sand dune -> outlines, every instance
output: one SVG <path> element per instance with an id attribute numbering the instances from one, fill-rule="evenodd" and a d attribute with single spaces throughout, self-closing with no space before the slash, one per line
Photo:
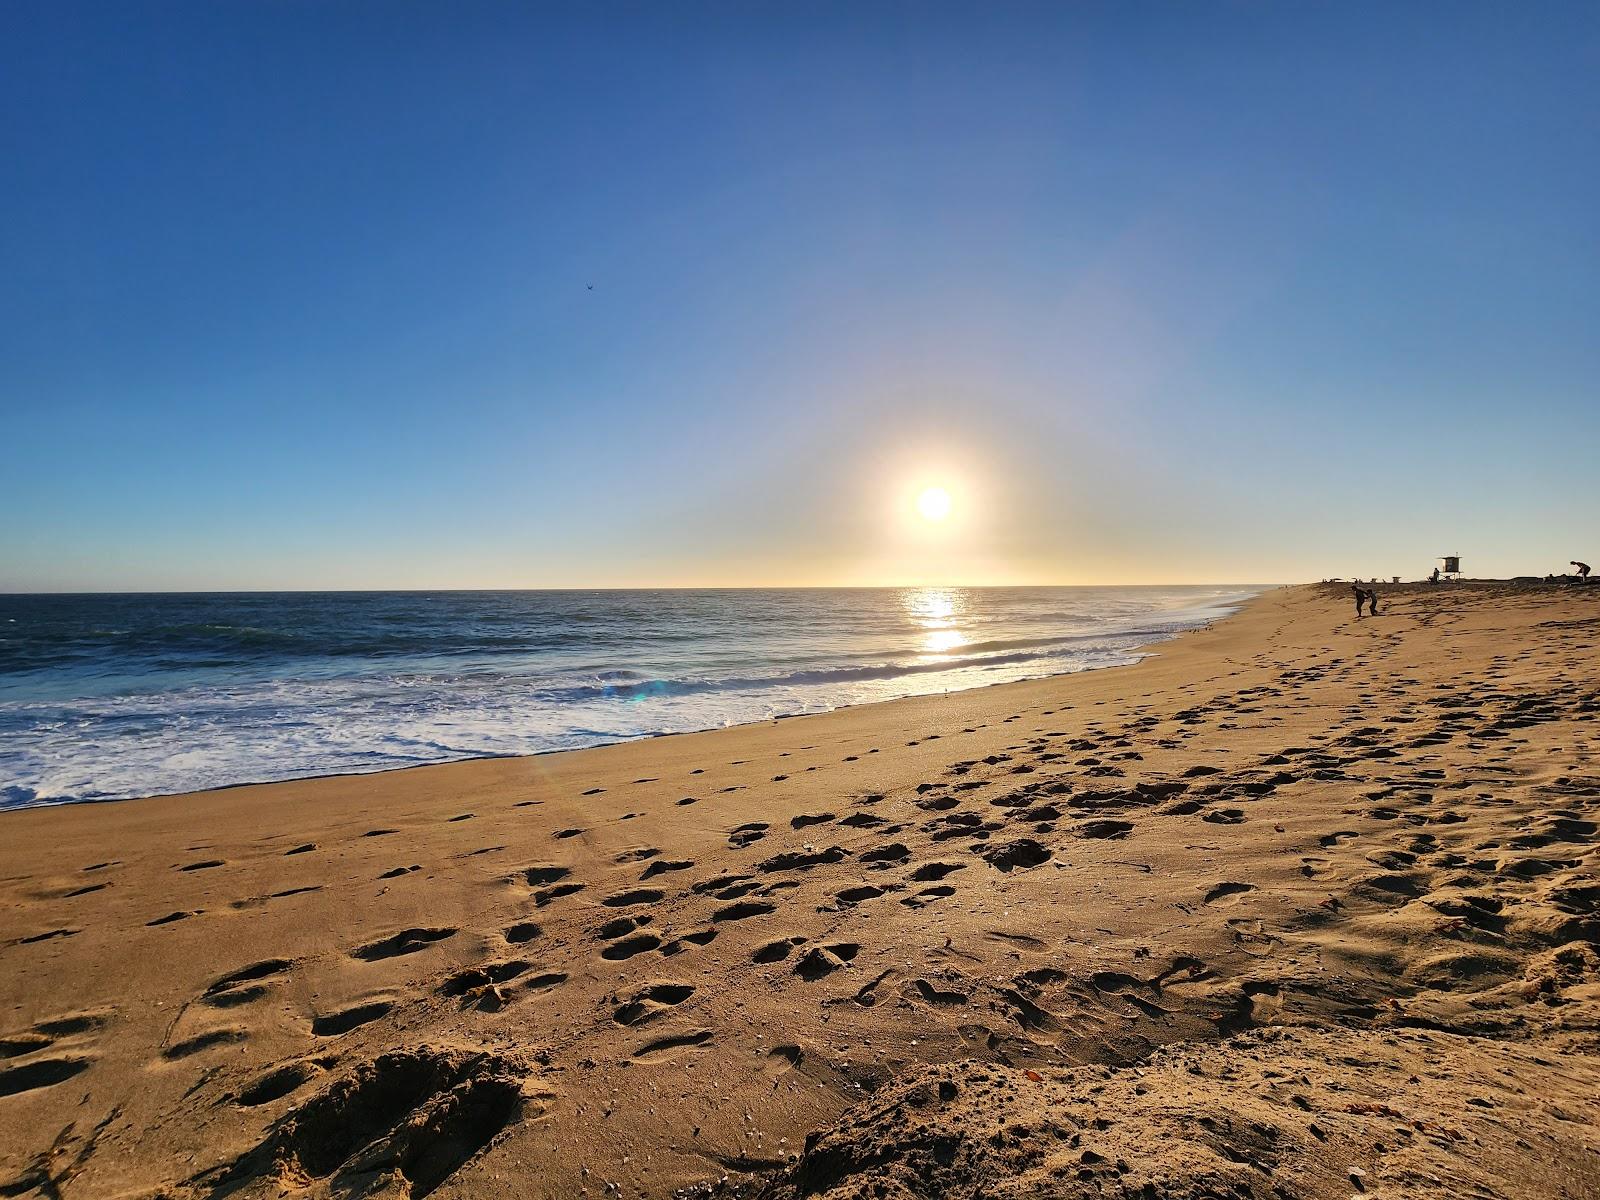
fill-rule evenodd
<path id="1" fill-rule="evenodd" d="M 1599 589 L 1466 587 L 1395 589 L 1378 619 L 1352 620 L 1345 588 L 1287 588 L 1131 667 L 601 749 L 0 816 L 0 1193 L 83 1196 L 763 1195 L 772 1196 L 1600 1195 L 1600 938 Z"/>

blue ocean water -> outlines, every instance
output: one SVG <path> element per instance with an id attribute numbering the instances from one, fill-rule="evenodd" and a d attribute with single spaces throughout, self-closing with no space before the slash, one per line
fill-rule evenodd
<path id="1" fill-rule="evenodd" d="M 665 732 L 696 730 L 907 695 L 952 690 L 1135 661 L 1142 647 L 1224 614 L 1259 588 L 1210 587 L 312 593 L 0 596 L 0 807 L 151 795 L 225 785 L 577 747 Z"/>

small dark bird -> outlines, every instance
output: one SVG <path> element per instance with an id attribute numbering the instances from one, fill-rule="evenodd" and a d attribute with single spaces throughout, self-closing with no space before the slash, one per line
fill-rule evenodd
<path id="1" fill-rule="evenodd" d="M 588 291 L 589 290 L 594 290 L 594 285 L 590 284 L 586 286 Z"/>

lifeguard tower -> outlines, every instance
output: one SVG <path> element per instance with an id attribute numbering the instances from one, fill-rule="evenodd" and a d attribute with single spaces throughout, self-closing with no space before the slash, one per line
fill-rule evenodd
<path id="1" fill-rule="evenodd" d="M 1461 576 L 1460 559 L 1459 555 L 1440 556 L 1441 568 L 1440 573 L 1442 577 L 1452 577 L 1458 580 Z"/>

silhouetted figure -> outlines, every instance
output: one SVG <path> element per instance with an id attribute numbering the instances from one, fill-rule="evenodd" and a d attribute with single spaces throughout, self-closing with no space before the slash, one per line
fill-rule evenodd
<path id="1" fill-rule="evenodd" d="M 1578 577 L 1584 581 L 1589 577 L 1591 570 L 1589 564 L 1573 560 L 1570 565 L 1576 568 Z"/>
<path id="2" fill-rule="evenodd" d="M 1351 589 L 1355 596 L 1356 614 L 1359 620 L 1363 615 L 1363 607 L 1366 601 L 1367 593 L 1365 590 L 1358 586 L 1353 585 Z"/>
<path id="3" fill-rule="evenodd" d="M 1435 567 L 1432 571 L 1428 581 L 1432 584 L 1436 584 L 1438 582 L 1440 575 L 1440 571 L 1438 567 Z"/>
<path id="4" fill-rule="evenodd" d="M 1378 615 L 1378 597 L 1375 589 L 1369 589 L 1366 593 L 1370 615 L 1374 616 Z"/>

